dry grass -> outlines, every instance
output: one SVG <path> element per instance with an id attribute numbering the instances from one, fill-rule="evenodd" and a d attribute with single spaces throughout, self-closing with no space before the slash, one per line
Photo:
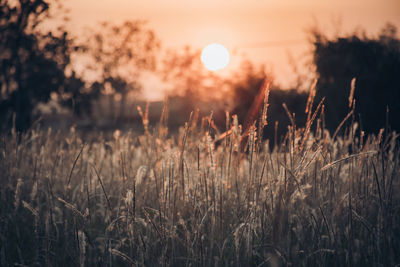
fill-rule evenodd
<path id="1" fill-rule="evenodd" d="M 400 187 L 399 149 L 397 135 L 382 132 L 379 136 L 356 135 L 356 123 L 347 127 L 342 135 L 335 133 L 334 140 L 323 127 L 323 104 L 312 110 L 312 99 L 308 99 L 307 110 L 309 121 L 304 129 L 297 129 L 291 114 L 287 111 L 293 121 L 284 142 L 270 151 L 268 141 L 262 141 L 254 124 L 243 134 L 236 117 L 227 115 L 227 133 L 215 134 L 212 121 L 191 119 L 180 131 L 179 135 L 168 137 L 164 113 L 159 126 L 153 130 L 145 123 L 145 134 L 138 136 L 132 133 L 116 132 L 112 140 L 106 141 L 100 134 L 86 144 L 74 130 L 66 134 L 33 130 L 19 138 L 15 133 L 1 136 L 0 153 L 0 241 L 0 266 L 78 266 L 290 266 L 392 266 L 400 263 Z M 261 124 L 265 126 L 266 104 L 265 100 Z"/>

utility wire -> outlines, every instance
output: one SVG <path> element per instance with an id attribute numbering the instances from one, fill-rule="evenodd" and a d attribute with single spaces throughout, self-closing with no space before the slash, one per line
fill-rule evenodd
<path id="1" fill-rule="evenodd" d="M 308 41 L 305 39 L 291 39 L 293 40 L 274 41 L 270 41 L 254 43 L 250 43 L 237 46 L 236 47 L 237 49 L 248 48 L 256 48 L 273 47 L 286 46 L 301 45 L 306 43 Z"/>

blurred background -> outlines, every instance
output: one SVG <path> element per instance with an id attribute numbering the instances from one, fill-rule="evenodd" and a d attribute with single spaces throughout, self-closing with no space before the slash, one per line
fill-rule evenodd
<path id="1" fill-rule="evenodd" d="M 35 125 L 61 130 L 67 130 L 74 127 L 85 132 L 97 131 L 132 130 L 143 132 L 143 118 L 148 119 L 152 128 L 159 122 L 164 103 L 169 103 L 169 128 L 172 133 L 187 120 L 192 111 L 200 117 L 212 115 L 217 129 L 225 131 L 226 114 L 237 114 L 241 124 L 252 123 L 248 112 L 257 108 L 257 97 L 262 94 L 262 86 L 266 81 L 271 84 L 267 127 L 263 136 L 268 137 L 286 132 L 289 119 L 281 104 L 286 103 L 290 113 L 294 113 L 298 127 L 302 127 L 307 117 L 305 109 L 311 85 L 316 81 L 316 104 L 325 96 L 325 125 L 333 132 L 349 112 L 349 98 L 352 78 L 356 78 L 354 97 L 357 101 L 354 116 L 361 130 L 373 133 L 384 127 L 400 131 L 400 42 L 398 32 L 400 24 L 400 2 L 396 0 L 318 1 L 314 0 L 226 1 L 150 0 L 146 1 L 110 0 L 61 1 L 53 0 L 0 0 L 0 131 L 6 132 L 13 128 L 23 132 Z M 201 50 L 209 43 L 221 43 L 229 50 L 231 59 L 227 68 L 214 72 L 205 69 L 200 59 Z"/>

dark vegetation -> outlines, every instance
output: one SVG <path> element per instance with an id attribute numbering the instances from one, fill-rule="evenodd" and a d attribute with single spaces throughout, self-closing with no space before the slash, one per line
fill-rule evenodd
<path id="1" fill-rule="evenodd" d="M 68 32 L 61 32 L 57 35 L 51 32 L 41 33 L 37 31 L 37 27 L 46 17 L 49 6 L 45 1 L 20 1 L 14 6 L 6 0 L 0 0 L 0 86 L 1 90 L 0 101 L 0 112 L 2 127 L 9 128 L 13 126 L 13 120 L 18 131 L 26 130 L 32 122 L 32 112 L 36 104 L 41 101 L 45 102 L 49 100 L 51 91 L 60 90 L 67 79 L 65 71 L 70 59 L 70 42 Z"/>
<path id="2" fill-rule="evenodd" d="M 274 85 L 272 75 L 246 61 L 232 77 L 224 79 L 204 70 L 199 59 L 199 52 L 187 48 L 181 53 L 170 51 L 160 63 L 160 43 L 153 32 L 140 21 L 125 22 L 120 25 L 102 24 L 101 31 L 90 31 L 85 40 L 76 40 L 62 26 L 46 32 L 39 27 L 50 18 L 51 11 L 59 2 L 49 3 L 43 0 L 10 2 L 1 0 L 1 35 L 0 42 L 1 56 L 0 81 L 1 89 L 0 104 L 1 128 L 3 132 L 15 126 L 18 132 L 26 130 L 40 115 L 33 112 L 38 103 L 45 103 L 52 99 L 71 110 L 77 118 L 93 116 L 93 105 L 99 98 L 108 99 L 108 126 L 121 127 L 130 119 L 123 116 L 127 113 L 127 94 L 140 91 L 142 86 L 139 79 L 141 73 L 146 71 L 161 74 L 164 80 L 175 85 L 170 97 L 184 103 L 181 110 L 175 112 L 189 114 L 199 108 L 201 115 L 209 114 L 212 105 L 217 126 L 224 128 L 225 111 L 238 115 L 240 123 L 252 124 L 247 115 L 260 91 L 261 85 L 266 79 L 271 82 L 270 100 L 270 125 L 277 122 L 279 135 L 286 131 L 289 120 L 282 104 L 286 103 L 289 112 L 294 115 L 299 126 L 303 126 L 306 118 L 303 108 L 307 95 L 298 90 L 283 90 Z M 375 39 L 359 33 L 355 33 L 330 39 L 318 30 L 311 31 L 314 47 L 314 61 L 317 77 L 317 101 L 325 98 L 327 128 L 333 132 L 349 110 L 349 103 L 343 100 L 349 97 L 351 79 L 356 78 L 354 95 L 357 101 L 353 119 L 360 123 L 360 130 L 376 133 L 387 124 L 394 130 L 399 130 L 399 98 L 400 44 L 395 26 L 388 24 Z M 72 60 L 73 56 L 85 58 L 85 71 L 75 72 Z M 170 123 L 173 129 L 189 118 L 171 115 L 178 120 Z M 275 132 L 274 126 L 265 131 L 265 137 L 272 139 Z M 97 73 L 96 80 L 86 80 L 85 75 Z M 218 93 L 214 88 L 226 88 Z"/>
<path id="3" fill-rule="evenodd" d="M 355 112 L 356 120 L 361 122 L 362 129 L 369 133 L 373 132 L 377 133 L 387 123 L 393 130 L 400 131 L 400 86 L 400 41 L 397 36 L 397 29 L 389 23 L 381 32 L 377 38 L 372 38 L 359 34 L 355 34 L 330 40 L 319 33 L 314 34 L 315 39 L 314 62 L 318 73 L 317 100 L 325 96 L 327 109 L 326 118 L 328 129 L 334 129 L 346 115 L 349 109 L 349 102 L 343 101 L 349 94 L 350 82 L 352 78 L 356 78 L 354 97 L 357 99 Z"/>
<path id="4" fill-rule="evenodd" d="M 51 18 L 51 10 L 58 9 L 63 11 L 61 3 L 57 0 L 52 2 L 40 0 L 26 1 L 27 0 L 14 1 L 0 0 L 0 86 L 1 90 L 0 101 L 1 128 L 3 132 L 15 127 L 17 131 L 26 131 L 35 119 L 34 110 L 38 103 L 45 103 L 52 99 L 69 108 L 77 117 L 92 116 L 92 104 L 102 95 L 109 98 L 112 110 L 113 99 L 117 95 L 124 102 L 129 91 L 140 91 L 140 85 L 137 80 L 138 72 L 155 68 L 155 52 L 160 45 L 151 30 L 147 30 L 142 22 L 138 21 L 127 22 L 116 26 L 103 23 L 101 32 L 91 31 L 87 40 L 74 40 L 62 25 L 51 30 L 45 30 L 41 26 Z M 98 73 L 96 81 L 87 81 L 84 77 L 85 72 L 76 73 L 72 60 L 72 56 L 81 56 L 87 64 L 86 71 Z M 119 113 L 123 112 L 125 103 L 121 103 Z M 112 114 L 114 118 L 119 114 Z"/>

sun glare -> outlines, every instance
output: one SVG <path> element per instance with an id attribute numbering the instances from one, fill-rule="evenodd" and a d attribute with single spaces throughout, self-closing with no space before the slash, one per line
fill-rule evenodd
<path id="1" fill-rule="evenodd" d="M 214 43 L 215 44 L 210 44 L 205 47 L 202 51 L 201 58 L 201 60 L 204 65 L 208 70 L 215 71 L 225 68 L 228 64 L 230 59 L 230 56 L 228 51 L 223 45 Z"/>

